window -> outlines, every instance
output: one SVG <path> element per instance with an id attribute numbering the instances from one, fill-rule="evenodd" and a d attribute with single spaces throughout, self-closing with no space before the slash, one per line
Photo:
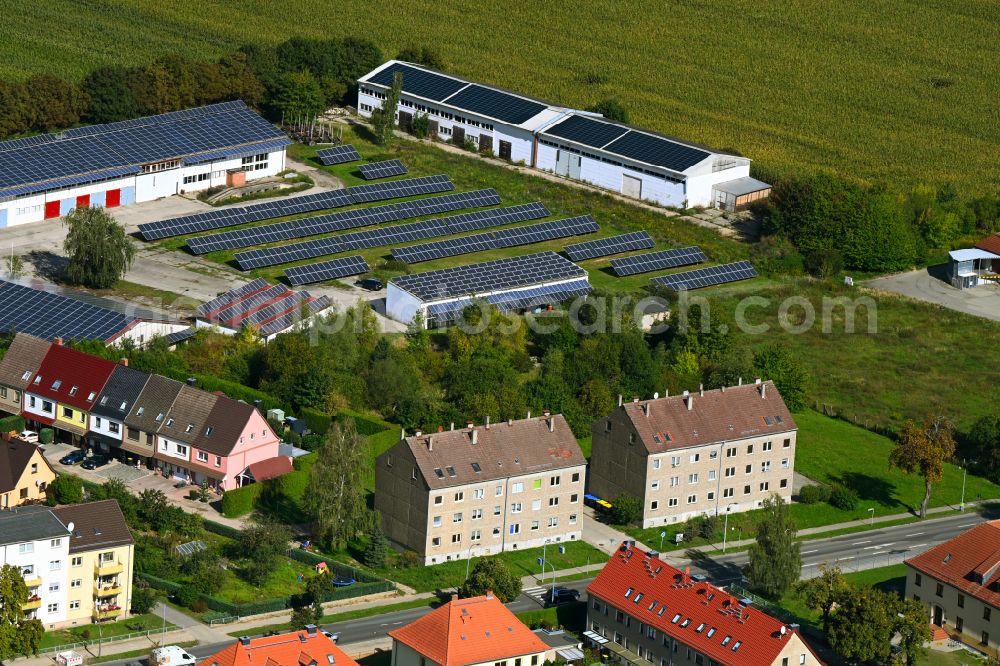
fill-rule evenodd
<path id="1" fill-rule="evenodd" d="M 215 463 L 214 463 L 216 467 L 221 467 L 222 456 L 216 456 L 215 459 Z"/>
<path id="2" fill-rule="evenodd" d="M 964 627 L 964 621 L 962 617 L 956 617 L 955 622 L 955 628 L 957 632 L 962 632 Z"/>
<path id="3" fill-rule="evenodd" d="M 708 480 L 711 481 L 715 481 L 716 479 L 716 471 L 711 469 L 708 473 Z"/>
<path id="4" fill-rule="evenodd" d="M 769 490 L 769 482 L 761 482 L 759 486 L 760 490 L 760 492 L 765 492 Z"/>
<path id="5" fill-rule="evenodd" d="M 697 502 L 697 495 L 693 494 L 688 496 L 687 501 L 688 504 L 693 504 Z"/>
<path id="6" fill-rule="evenodd" d="M 83 565 L 83 560 L 82 556 L 74 556 L 71 560 L 71 566 L 75 567 L 79 567 Z"/>
<path id="7" fill-rule="evenodd" d="M 784 469 L 788 469 L 789 467 L 789 459 L 784 457 L 781 461 L 781 468 Z"/>
<path id="8" fill-rule="evenodd" d="M 921 586 L 922 580 L 922 576 L 919 572 L 915 574 L 914 585 L 920 587 Z"/>
<path id="9" fill-rule="evenodd" d="M 74 411 L 70 408 L 64 406 L 62 410 L 62 414 L 64 418 L 71 419 L 74 417 Z"/>
<path id="10" fill-rule="evenodd" d="M 61 571 L 61 560 L 54 560 L 49 562 L 49 571 Z"/>
<path id="11" fill-rule="evenodd" d="M 493 516 L 497 516 L 501 515 L 501 507 L 499 506 L 495 506 L 493 512 Z"/>
<path id="12" fill-rule="evenodd" d="M 503 492 L 503 486 L 502 484 L 498 484 L 495 489 L 495 496 L 502 496 Z"/>
<path id="13" fill-rule="evenodd" d="M 73 589 L 77 589 L 81 587 L 82 587 L 82 579 L 75 579 L 71 581 L 71 588 Z"/>
<path id="14" fill-rule="evenodd" d="M 441 540 L 440 537 L 433 537 L 432 540 L 432 547 L 440 547 Z"/>
<path id="15" fill-rule="evenodd" d="M 732 488 L 727 488 L 723 490 L 723 498 L 732 498 L 734 494 L 734 489 Z"/>
<path id="16" fill-rule="evenodd" d="M 761 472 L 764 473 L 769 472 L 771 468 L 771 461 L 766 461 L 761 463 Z"/>
<path id="17" fill-rule="evenodd" d="M 518 502 L 517 503 L 513 503 L 510 505 L 511 509 L 511 513 L 520 513 L 522 510 L 522 504 Z"/>
<path id="18" fill-rule="evenodd" d="M 677 507 L 678 505 L 678 498 L 669 498 L 668 501 L 668 507 Z"/>
<path id="19" fill-rule="evenodd" d="M 443 495 L 439 495 L 434 497 L 434 504 L 437 505 L 441 505 L 443 502 Z"/>
<path id="20" fill-rule="evenodd" d="M 748 455 L 752 455 L 753 454 L 754 446 L 753 444 L 749 444 L 747 447 L 747 453 Z"/>
<path id="21" fill-rule="evenodd" d="M 459 491 L 454 494 L 454 501 L 456 502 L 460 502 L 464 501 L 464 493 L 463 491 Z"/>
<path id="22" fill-rule="evenodd" d="M 434 516 L 432 520 L 432 526 L 435 527 L 440 527 L 442 523 L 442 517 L 440 516 Z"/>
<path id="23" fill-rule="evenodd" d="M 561 476 L 557 475 L 550 477 L 550 487 L 552 487 L 559 486 L 561 482 Z"/>
<path id="24" fill-rule="evenodd" d="M 108 429 L 110 433 L 114 434 L 118 434 L 120 431 L 120 424 L 116 422 L 109 421 L 108 425 Z"/>
<path id="25" fill-rule="evenodd" d="M 653 459 L 652 464 L 652 468 L 656 470 L 660 469 L 661 463 L 661 459 L 657 458 L 658 459 Z"/>
<path id="26" fill-rule="evenodd" d="M 199 451 L 197 455 L 197 459 L 202 462 L 208 462 L 208 455 L 207 453 L 203 451 Z"/>
<path id="27" fill-rule="evenodd" d="M 963 594 L 959 593 L 957 596 L 957 604 L 959 608 L 964 608 L 965 606 L 965 597 Z"/>
<path id="28" fill-rule="evenodd" d="M 57 539 L 52 539 L 50 542 L 50 547 L 53 548 L 57 548 L 61 546 L 61 538 L 55 538 Z"/>
<path id="29" fill-rule="evenodd" d="M 453 523 L 458 523 L 462 522 L 463 518 L 463 514 L 461 512 L 453 514 Z"/>
<path id="30" fill-rule="evenodd" d="M 483 511 L 480 507 L 480 509 L 473 509 L 471 512 L 471 519 L 474 520 L 482 519 L 483 515 Z"/>
<path id="31" fill-rule="evenodd" d="M 694 474 L 689 474 L 688 483 L 690 484 L 694 484 L 698 483 L 699 479 L 699 477 L 698 473 L 692 473 Z"/>
<path id="32" fill-rule="evenodd" d="M 47 605 L 47 612 L 50 613 L 57 613 L 58 611 L 58 603 L 51 603 Z"/>
<path id="33" fill-rule="evenodd" d="M 711 502 L 712 501 L 714 501 L 715 497 L 715 493 L 714 491 L 712 492 L 708 492 L 707 495 L 707 500 Z"/>
<path id="34" fill-rule="evenodd" d="M 780 488 L 786 488 L 788 484 L 788 480 L 786 479 L 781 479 L 780 482 Z"/>
<path id="35" fill-rule="evenodd" d="M 569 517 L 569 524 L 574 525 L 577 523 L 577 514 L 570 514 Z"/>
<path id="36" fill-rule="evenodd" d="M 658 500 L 653 500 L 650 505 L 650 509 L 654 511 L 658 509 Z"/>
<path id="37" fill-rule="evenodd" d="M 172 426 L 174 422 L 174 418 L 170 417 L 172 418 L 168 418 L 165 425 L 168 427 L 170 427 Z"/>
<path id="38" fill-rule="evenodd" d="M 689 462 L 692 463 L 696 463 L 700 461 L 700 454 L 698 453 L 694 453 L 689 456 Z"/>
<path id="39" fill-rule="evenodd" d="M 730 447 L 726 449 L 726 457 L 728 458 L 735 457 L 737 454 L 737 448 L 735 447 Z"/>
<path id="40" fill-rule="evenodd" d="M 577 503 L 579 500 L 579 495 L 577 494 L 572 494 L 570 497 L 570 503 Z"/>
<path id="41" fill-rule="evenodd" d="M 551 507 L 558 506 L 559 502 L 559 498 L 557 497 L 550 497 L 548 501 L 548 506 Z"/>
<path id="42" fill-rule="evenodd" d="M 770 441 L 768 441 L 762 444 L 762 451 L 767 452 L 771 451 L 773 447 L 773 443 Z"/>
<path id="43" fill-rule="evenodd" d="M 712 450 L 709 454 L 709 459 L 712 460 L 716 460 L 718 457 L 718 451 Z"/>
<path id="44" fill-rule="evenodd" d="M 80 602 L 79 600 L 76 600 L 69 602 L 69 609 L 72 610 L 78 610 L 80 607 Z"/>
<path id="45" fill-rule="evenodd" d="M 988 606 L 984 606 L 983 613 L 983 619 L 987 621 L 991 620 L 991 608 Z"/>
<path id="46" fill-rule="evenodd" d="M 473 541 L 480 541 L 481 539 L 481 530 L 476 529 L 478 530 L 473 530 L 470 534 L 470 540 Z"/>
<path id="47" fill-rule="evenodd" d="M 509 534 L 514 535 L 519 534 L 520 532 L 520 525 L 516 523 L 509 525 Z"/>
<path id="48" fill-rule="evenodd" d="M 656 491 L 660 489 L 660 480 L 656 480 L 651 483 L 651 490 Z"/>
<path id="49" fill-rule="evenodd" d="M 551 527 L 556 527 L 558 524 L 558 517 L 550 517 L 548 520 L 548 527 L 553 528 Z"/>
<path id="50" fill-rule="evenodd" d="M 452 535 L 451 540 L 452 544 L 457 544 L 461 543 L 462 540 L 460 532 Z"/>
<path id="51" fill-rule="evenodd" d="M 523 482 L 516 482 L 511 485 L 511 494 L 517 494 L 522 493 L 524 489 Z"/>
<path id="52" fill-rule="evenodd" d="M 670 478 L 669 482 L 669 486 L 671 487 L 675 487 L 679 485 L 679 476 L 675 476 Z"/>
<path id="53" fill-rule="evenodd" d="M 936 586 L 936 590 L 935 592 L 936 596 L 941 597 L 943 596 L 943 586 L 941 583 L 937 583 Z"/>
<path id="54" fill-rule="evenodd" d="M 102 423 L 102 419 L 99 417 L 95 417 L 95 427 L 101 427 Z"/>
<path id="55" fill-rule="evenodd" d="M 990 644 L 989 643 L 989 634 L 987 631 L 983 631 L 981 637 L 981 644 L 986 645 Z"/>
<path id="56" fill-rule="evenodd" d="M 58 582 L 54 582 L 49 584 L 48 588 L 48 592 L 52 593 L 56 593 L 59 592 L 60 588 L 60 584 Z"/>
<path id="57" fill-rule="evenodd" d="M 790 442 L 791 442 L 790 438 L 787 438 L 783 440 L 783 448 L 790 448 Z"/>
<path id="58" fill-rule="evenodd" d="M 680 456 L 672 456 L 671 459 L 671 466 L 673 467 L 677 467 L 681 464 L 681 460 Z"/>
<path id="59" fill-rule="evenodd" d="M 806 655 L 803 653 L 804 654 L 800 654 L 799 660 L 799 664 L 805 664 L 806 659 Z"/>
<path id="60" fill-rule="evenodd" d="M 480 488 L 473 490 L 473 498 L 476 499 L 483 499 L 485 493 L 484 489 Z"/>
<path id="61" fill-rule="evenodd" d="M 571 482 L 576 483 L 580 481 L 580 473 L 578 472 L 574 472 L 571 477 Z"/>
<path id="62" fill-rule="evenodd" d="M 727 479 L 728 478 L 735 476 L 736 471 L 736 467 L 728 467 L 725 470 L 724 475 Z"/>
<path id="63" fill-rule="evenodd" d="M 744 493 L 745 495 L 749 495 L 751 492 L 751 486 L 749 485 L 745 485 L 744 488 Z"/>
<path id="64" fill-rule="evenodd" d="M 175 444 L 176 453 L 181 456 L 187 457 L 188 452 L 188 447 L 185 445 Z"/>
<path id="65" fill-rule="evenodd" d="M 747 464 L 745 467 L 745 474 L 751 474 L 752 472 L 752 466 L 751 464 Z"/>

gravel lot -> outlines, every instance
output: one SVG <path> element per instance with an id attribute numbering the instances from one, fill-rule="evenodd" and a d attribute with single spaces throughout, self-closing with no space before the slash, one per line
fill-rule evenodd
<path id="1" fill-rule="evenodd" d="M 891 292 L 919 300 L 943 306 L 950 309 L 985 318 L 1000 321 L 1000 285 L 995 284 L 960 290 L 952 286 L 942 279 L 942 267 L 938 266 L 885 277 L 867 282 L 866 286 Z"/>

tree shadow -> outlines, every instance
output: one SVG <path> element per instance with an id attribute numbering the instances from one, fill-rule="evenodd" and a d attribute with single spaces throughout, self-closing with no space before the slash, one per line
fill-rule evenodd
<path id="1" fill-rule="evenodd" d="M 743 576 L 742 566 L 732 562 L 722 562 L 715 559 L 710 555 L 702 551 L 695 549 L 690 549 L 685 551 L 685 555 L 690 559 L 692 563 L 697 565 L 699 569 L 705 571 L 709 578 L 716 584 L 722 585 L 741 580 Z"/>
<path id="2" fill-rule="evenodd" d="M 926 270 L 928 275 L 943 282 L 950 284 L 950 281 L 948 275 L 948 264 L 939 264 L 932 266 L 928 266 Z"/>
<path id="3" fill-rule="evenodd" d="M 887 507 L 901 506 L 911 512 L 915 511 L 914 508 L 900 501 L 896 496 L 896 486 L 882 478 L 854 471 L 844 473 L 838 476 L 830 476 L 831 481 L 854 490 L 862 501 L 876 502 Z"/>
<path id="4" fill-rule="evenodd" d="M 26 255 L 27 260 L 31 263 L 34 268 L 37 275 L 52 282 L 60 282 L 64 280 L 69 261 L 68 257 L 61 256 L 46 250 L 33 250 Z"/>

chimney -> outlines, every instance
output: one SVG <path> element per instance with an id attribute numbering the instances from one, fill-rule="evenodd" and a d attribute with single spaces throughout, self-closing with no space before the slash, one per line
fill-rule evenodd
<path id="1" fill-rule="evenodd" d="M 766 384 L 762 383 L 760 386 L 760 394 L 762 399 L 766 399 Z"/>
<path id="2" fill-rule="evenodd" d="M 699 394 L 702 398 L 704 395 L 704 389 L 703 384 L 699 384 Z"/>
<path id="3" fill-rule="evenodd" d="M 414 436 L 416 437 L 420 437 L 422 434 L 422 430 L 419 429 L 415 431 Z"/>
<path id="4" fill-rule="evenodd" d="M 755 384 L 760 385 L 761 383 L 761 377 L 760 379 L 759 377 L 755 379 Z"/>
<path id="5" fill-rule="evenodd" d="M 454 422 L 450 422 L 449 430 L 454 432 L 455 426 Z"/>
<path id="6" fill-rule="evenodd" d="M 400 439 L 405 439 L 406 437 L 405 428 L 401 428 L 401 432 Z"/>
<path id="7" fill-rule="evenodd" d="M 317 626 L 314 624 L 308 624 L 304 626 L 308 636 L 315 636 L 317 632 Z"/>
<path id="8" fill-rule="evenodd" d="M 648 419 L 650 412 L 649 403 L 647 402 L 643 404 L 643 410 L 644 414 Z"/>
<path id="9" fill-rule="evenodd" d="M 457 594 L 452 594 L 451 601 L 458 601 L 459 597 Z"/>
<path id="10" fill-rule="evenodd" d="M 618 407 L 621 407 L 623 402 L 623 398 L 622 394 L 618 394 Z"/>
<path id="11" fill-rule="evenodd" d="M 254 406 L 258 411 L 262 411 L 263 401 L 259 399 L 257 399 L 253 401 Z"/>
<path id="12" fill-rule="evenodd" d="M 240 636 L 239 639 L 240 644 L 245 647 L 249 647 L 250 643 L 250 637 L 248 636 Z"/>
<path id="13" fill-rule="evenodd" d="M 689 395 L 685 396 L 685 404 L 688 411 L 691 411 L 693 408 L 693 396 Z"/>
<path id="14" fill-rule="evenodd" d="M 487 431 L 490 427 L 490 416 L 488 415 L 486 416 L 485 425 L 485 429 L 487 429 Z"/>
<path id="15" fill-rule="evenodd" d="M 469 429 L 472 429 L 474 426 L 474 422 L 471 421 L 467 421 L 465 427 Z"/>
<path id="16" fill-rule="evenodd" d="M 186 382 L 187 386 L 191 387 L 195 386 L 197 382 L 196 378 L 190 377 L 186 379 Z"/>
<path id="17" fill-rule="evenodd" d="M 129 361 L 127 357 L 121 357 L 119 361 L 119 364 L 123 366 L 128 367 L 129 363 Z"/>
<path id="18" fill-rule="evenodd" d="M 439 425 L 437 429 L 438 434 L 439 433 L 443 432 L 444 429 L 443 426 Z"/>
<path id="19" fill-rule="evenodd" d="M 550 410 L 546 409 L 544 410 L 543 411 L 543 416 L 547 418 L 549 417 L 551 413 Z"/>
<path id="20" fill-rule="evenodd" d="M 664 394 L 664 398 L 668 398 L 669 396 L 669 389 L 665 389 Z"/>
<path id="21" fill-rule="evenodd" d="M 786 635 L 787 629 L 785 625 L 782 625 L 780 628 L 780 634 L 782 637 Z"/>
<path id="22" fill-rule="evenodd" d="M 428 437 L 426 441 L 427 443 L 427 450 L 430 452 L 434 451 L 433 450 L 433 437 Z"/>
<path id="23" fill-rule="evenodd" d="M 58 346 L 62 346 L 63 344 L 63 338 L 61 337 L 55 337 L 53 340 L 53 344 L 57 345 Z"/>
<path id="24" fill-rule="evenodd" d="M 741 375 L 738 379 L 738 386 L 742 386 L 742 378 Z"/>
<path id="25" fill-rule="evenodd" d="M 531 419 L 531 411 L 529 410 L 526 417 L 527 419 Z"/>
<path id="26" fill-rule="evenodd" d="M 478 436 L 477 438 L 478 431 L 474 429 L 472 429 L 471 434 L 471 443 L 475 446 L 478 442 Z"/>
<path id="27" fill-rule="evenodd" d="M 658 392 L 654 392 L 653 397 L 654 400 L 656 400 L 659 398 L 659 394 Z"/>
<path id="28" fill-rule="evenodd" d="M 688 390 L 684 390 L 682 394 L 685 398 L 686 397 L 689 395 L 689 391 Z"/>
<path id="29" fill-rule="evenodd" d="M 493 597 L 493 592 L 490 588 L 485 591 L 485 598 L 488 599 L 492 599 Z"/>
<path id="30" fill-rule="evenodd" d="M 554 430 L 554 417 L 548 416 L 547 415 L 548 423 L 548 428 L 550 433 L 555 431 Z"/>
<path id="31" fill-rule="evenodd" d="M 634 404 L 639 402 L 639 396 L 633 396 L 632 401 Z"/>
<path id="32" fill-rule="evenodd" d="M 509 418 L 507 422 L 508 424 L 508 426 L 512 426 L 513 422 L 513 419 L 511 418 Z"/>
<path id="33" fill-rule="evenodd" d="M 720 389 L 722 393 L 724 393 L 726 389 L 726 388 L 725 384 L 723 384 Z"/>

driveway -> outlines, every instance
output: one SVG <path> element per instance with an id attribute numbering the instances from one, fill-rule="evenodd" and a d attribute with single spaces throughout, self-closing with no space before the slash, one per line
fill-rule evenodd
<path id="1" fill-rule="evenodd" d="M 942 306 L 957 311 L 993 320 L 1000 321 L 1000 284 L 987 285 L 961 290 L 951 286 L 943 277 L 944 265 L 879 278 L 865 283 L 869 287 L 894 293 L 918 300 Z"/>

